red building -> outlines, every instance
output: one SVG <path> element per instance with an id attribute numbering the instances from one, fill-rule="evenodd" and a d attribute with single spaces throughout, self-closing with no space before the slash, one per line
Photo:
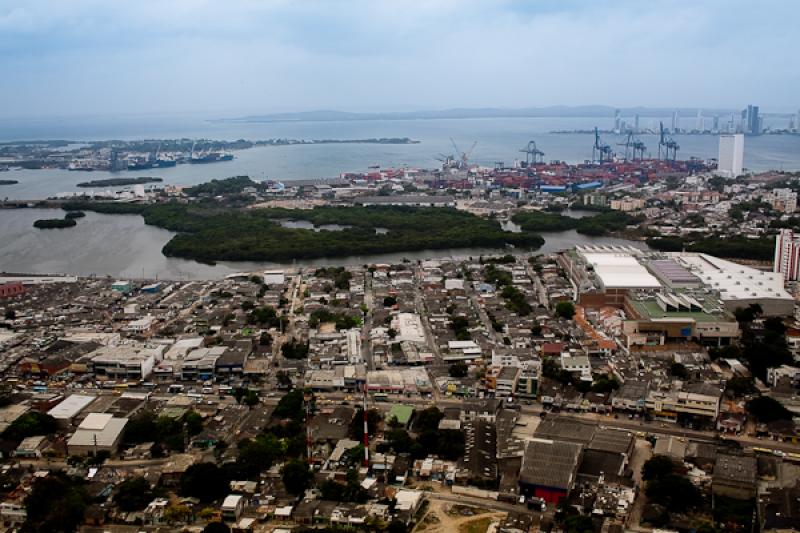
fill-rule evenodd
<path id="1" fill-rule="evenodd" d="M 519 477 L 520 493 L 528 497 L 535 497 L 540 498 L 550 504 L 557 504 L 568 495 L 575 483 L 578 469 L 582 456 L 583 445 L 575 443 L 549 440 L 528 441 L 526 448 Z"/>
<path id="2" fill-rule="evenodd" d="M 21 295 L 25 293 L 25 288 L 23 284 L 19 282 L 0 284 L 0 299 L 13 297 Z"/>

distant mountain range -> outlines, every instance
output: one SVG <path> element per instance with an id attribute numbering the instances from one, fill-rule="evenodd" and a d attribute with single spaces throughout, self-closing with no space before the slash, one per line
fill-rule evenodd
<path id="1" fill-rule="evenodd" d="M 477 108 L 473 109 L 461 108 L 427 111 L 362 113 L 328 110 L 278 113 L 219 119 L 213 122 L 255 123 L 272 122 L 342 121 L 447 119 L 551 117 L 612 117 L 618 108 L 623 117 L 629 117 L 638 114 L 642 117 L 670 117 L 676 108 L 654 108 L 640 107 L 622 108 L 600 105 L 589 105 L 587 106 L 557 106 L 533 108 Z M 708 117 L 716 114 L 725 115 L 739 110 L 702 108 L 703 115 Z M 682 118 L 695 116 L 700 108 L 677 108 Z"/>

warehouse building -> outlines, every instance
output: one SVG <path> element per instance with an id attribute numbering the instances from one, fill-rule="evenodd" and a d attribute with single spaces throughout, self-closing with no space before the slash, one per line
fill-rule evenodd
<path id="1" fill-rule="evenodd" d="M 528 497 L 539 497 L 548 503 L 557 504 L 568 495 L 575 483 L 578 467 L 581 461 L 583 446 L 576 443 L 539 439 L 528 441 L 523 458 L 519 479 L 520 493 Z"/>
<path id="2" fill-rule="evenodd" d="M 117 418 L 110 414 L 102 413 L 90 413 L 80 424 L 68 442 L 67 447 L 69 455 L 93 455 L 101 451 L 112 453 L 116 451 L 128 420 L 127 418 Z"/>

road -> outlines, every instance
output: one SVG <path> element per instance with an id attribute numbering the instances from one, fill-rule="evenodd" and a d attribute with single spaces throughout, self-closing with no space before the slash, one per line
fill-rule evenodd
<path id="1" fill-rule="evenodd" d="M 457 494 L 445 493 L 427 491 L 424 493 L 426 498 L 433 500 L 443 501 L 463 505 L 473 505 L 478 507 L 507 512 L 533 513 L 524 505 L 518 504 Z"/>
<path id="2" fill-rule="evenodd" d="M 558 416 L 594 422 L 602 429 L 622 429 L 635 432 L 640 432 L 657 436 L 671 436 L 708 442 L 718 442 L 718 433 L 711 431 L 690 430 L 675 424 L 657 421 L 648 422 L 642 419 L 628 419 L 624 414 L 617 418 L 612 415 L 605 415 L 594 413 L 570 413 L 560 412 Z M 422 408 L 435 405 L 440 408 L 451 407 L 460 407 L 463 403 L 462 399 L 438 397 L 432 400 L 416 396 L 392 398 L 389 402 L 374 402 L 375 408 L 388 412 L 394 403 L 402 403 Z M 761 439 L 744 435 L 724 435 L 725 440 L 734 441 L 746 448 L 761 447 L 788 452 L 800 453 L 800 445 L 766 439 Z M 544 410 L 541 405 L 522 405 L 519 410 L 522 414 L 539 417 Z M 326 399 L 336 402 L 341 401 L 352 393 L 335 392 L 319 394 L 320 399 Z M 277 402 L 277 397 L 266 400 Z M 549 412 L 546 416 L 556 416 Z"/>
<path id="3" fill-rule="evenodd" d="M 370 334 L 373 324 L 374 295 L 372 287 L 372 277 L 369 271 L 365 273 L 364 288 L 364 304 L 367 309 L 364 318 L 364 323 L 361 330 L 361 338 L 362 342 L 361 355 L 366 365 L 367 370 L 375 370 L 375 366 L 370 347 Z"/>

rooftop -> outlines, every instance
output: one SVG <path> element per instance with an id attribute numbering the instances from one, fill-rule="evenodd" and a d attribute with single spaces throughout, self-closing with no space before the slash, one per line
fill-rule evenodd
<path id="1" fill-rule="evenodd" d="M 537 439 L 528 442 L 523 459 L 520 475 L 520 481 L 527 484 L 549 487 L 556 489 L 569 490 L 573 484 L 575 474 L 581 454 L 582 448 L 581 444 L 559 441 L 553 441 Z"/>

